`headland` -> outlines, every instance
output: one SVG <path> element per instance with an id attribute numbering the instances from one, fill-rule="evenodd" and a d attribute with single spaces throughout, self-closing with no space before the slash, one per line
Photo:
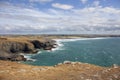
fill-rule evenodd
<path id="1" fill-rule="evenodd" d="M 23 64 L 18 62 L 19 61 L 24 61 L 28 60 L 20 53 L 25 54 L 35 54 L 40 50 L 51 50 L 51 49 L 56 47 L 57 46 L 56 41 L 52 40 L 55 39 L 62 39 L 81 38 L 85 38 L 104 37 L 120 37 L 119 35 L 1 35 L 0 38 L 0 76 L 0 80 L 119 80 L 120 78 L 120 68 L 119 66 L 114 64 L 113 66 L 109 67 L 103 67 L 86 63 L 76 62 L 65 61 L 64 63 L 60 63 L 56 65 L 52 66 L 35 66 Z M 16 62 L 13 62 L 14 61 Z"/>

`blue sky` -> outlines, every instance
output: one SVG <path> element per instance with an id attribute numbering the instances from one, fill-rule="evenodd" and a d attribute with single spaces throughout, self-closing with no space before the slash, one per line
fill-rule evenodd
<path id="1" fill-rule="evenodd" d="M 0 34 L 46 34 L 44 33 L 49 34 L 120 34 L 120 0 L 0 0 Z"/>

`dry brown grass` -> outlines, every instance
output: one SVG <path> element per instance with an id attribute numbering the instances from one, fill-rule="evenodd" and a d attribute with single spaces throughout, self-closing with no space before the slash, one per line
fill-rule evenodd
<path id="1" fill-rule="evenodd" d="M 120 78 L 120 67 L 116 68 L 109 68 L 103 67 L 87 64 L 81 63 L 67 64 L 63 64 L 55 66 L 56 67 L 50 66 L 34 66 L 22 64 L 14 62 L 4 61 L 0 61 L 0 80 L 119 80 Z"/>

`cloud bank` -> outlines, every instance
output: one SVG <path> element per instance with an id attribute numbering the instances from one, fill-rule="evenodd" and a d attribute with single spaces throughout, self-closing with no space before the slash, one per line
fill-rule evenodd
<path id="1" fill-rule="evenodd" d="M 54 0 L 29 0 L 29 2 L 34 2 L 43 3 L 52 2 Z"/>
<path id="2" fill-rule="evenodd" d="M 53 3 L 52 6 L 56 8 L 67 10 L 74 8 L 73 7 L 73 6 L 65 4 L 55 3 Z"/>
<path id="3" fill-rule="evenodd" d="M 84 4 L 89 0 L 79 0 Z"/>
<path id="4" fill-rule="evenodd" d="M 97 2 L 96 1 L 95 6 L 82 8 L 80 9 L 74 9 L 73 6 L 64 4 L 54 3 L 50 5 L 54 7 L 56 7 L 54 8 L 50 8 L 46 11 L 44 11 L 34 8 L 28 8 L 20 6 L 17 6 L 10 3 L 4 3 L 0 4 L 0 33 L 59 33 L 63 34 L 68 33 L 80 33 L 84 34 L 89 33 L 100 33 L 98 34 L 105 33 L 112 33 L 110 34 L 116 33 L 120 34 L 120 9 L 119 9 L 112 7 L 105 7 L 99 6 L 99 2 Z M 38 1 L 50 1 L 48 0 L 35 0 Z M 56 9 L 55 8 L 59 8 L 61 9 Z"/>

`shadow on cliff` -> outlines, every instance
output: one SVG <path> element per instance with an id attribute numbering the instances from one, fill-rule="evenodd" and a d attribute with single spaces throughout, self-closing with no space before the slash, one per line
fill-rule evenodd
<path id="1" fill-rule="evenodd" d="M 0 59 L 3 60 L 19 61 L 26 61 L 26 60 L 23 55 L 20 55 L 20 53 L 29 54 L 33 54 L 39 52 L 37 51 L 41 49 L 46 50 L 52 50 L 50 49 L 54 48 L 54 46 L 55 44 L 56 46 L 55 41 L 51 40 L 47 40 L 42 42 L 39 40 L 25 40 L 19 39 L 21 40 L 17 40 L 13 39 L 15 40 L 10 40 L 6 38 L 7 39 L 0 39 Z"/>

